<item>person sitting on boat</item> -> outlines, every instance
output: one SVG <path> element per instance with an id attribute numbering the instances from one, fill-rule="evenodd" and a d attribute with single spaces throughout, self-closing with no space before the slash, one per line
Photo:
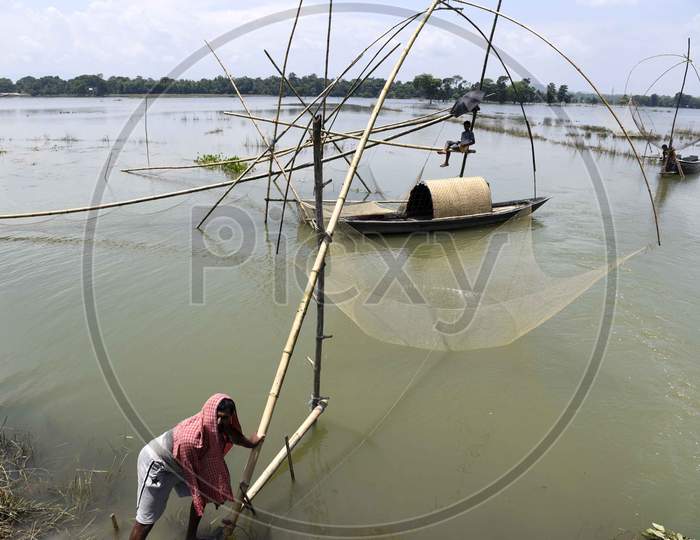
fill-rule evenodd
<path id="1" fill-rule="evenodd" d="M 675 150 L 667 145 L 663 143 L 662 148 L 663 172 L 672 172 L 677 170 L 677 156 Z"/>
<path id="2" fill-rule="evenodd" d="M 180 497 L 191 496 L 192 501 L 186 540 L 196 540 L 196 531 L 207 503 L 213 503 L 217 506 L 234 499 L 231 487 L 230 476 L 224 457 L 234 445 L 255 448 L 264 438 L 257 435 L 247 438 L 243 435 L 237 416 L 234 402 L 227 394 L 215 394 L 208 399 L 199 413 L 179 423 L 172 429 L 153 440 L 141 450 L 137 460 L 138 483 L 136 522 L 132 529 L 129 540 L 141 540 L 147 537 L 156 521 L 163 515 L 172 488 Z"/>
<path id="3" fill-rule="evenodd" d="M 445 161 L 440 167 L 448 167 L 451 153 L 454 152 L 467 153 L 472 145 L 475 144 L 475 139 L 473 131 L 471 127 L 471 121 L 464 121 L 464 130 L 462 133 L 460 141 L 447 141 L 445 145 L 444 149 L 441 153 L 445 153 Z"/>

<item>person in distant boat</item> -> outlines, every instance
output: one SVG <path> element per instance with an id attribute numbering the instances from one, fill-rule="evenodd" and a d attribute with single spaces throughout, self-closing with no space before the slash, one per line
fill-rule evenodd
<path id="1" fill-rule="evenodd" d="M 445 145 L 444 149 L 441 153 L 445 153 L 445 161 L 440 167 L 448 167 L 451 153 L 454 152 L 467 153 L 472 145 L 475 144 L 475 139 L 473 131 L 471 127 L 471 121 L 464 121 L 464 130 L 462 133 L 460 141 L 447 141 Z"/>
<path id="2" fill-rule="evenodd" d="M 675 150 L 667 145 L 663 143 L 662 148 L 663 172 L 671 172 L 677 170 L 677 156 Z"/>
<path id="3" fill-rule="evenodd" d="M 186 540 L 196 540 L 196 532 L 207 503 L 214 503 L 217 507 L 225 502 L 234 500 L 229 472 L 223 456 L 235 445 L 254 449 L 264 438 L 257 435 L 247 438 L 243 435 L 237 415 L 234 401 L 226 394 L 215 394 L 208 399 L 199 413 L 179 423 L 172 429 L 153 440 L 141 450 L 137 461 L 138 482 L 136 522 L 132 529 L 129 540 L 141 540 L 147 537 L 156 521 L 163 515 L 172 488 L 182 497 L 192 497 Z"/>

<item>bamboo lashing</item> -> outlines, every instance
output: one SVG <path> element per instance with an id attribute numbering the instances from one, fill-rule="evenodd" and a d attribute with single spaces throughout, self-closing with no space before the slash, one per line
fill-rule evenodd
<path id="1" fill-rule="evenodd" d="M 342 211 L 345 200 L 349 192 L 356 169 L 368 144 L 368 139 L 385 101 L 389 91 L 409 53 L 440 0 L 433 0 L 429 8 L 411 37 L 391 72 L 378 98 L 362 137 L 356 149 L 350 166 L 340 191 L 336 205 L 328 223 L 323 241 L 320 245 L 313 267 L 310 273 L 303 297 L 297 311 L 286 343 L 277 370 L 258 429 L 258 434 L 264 436 L 267 432 L 300 331 L 314 291 L 319 272 L 325 260 L 329 245 Z M 241 488 L 249 485 L 263 445 L 259 445 L 251 451 L 250 456 L 242 475 Z M 232 523 L 235 527 L 242 508 L 240 503 L 235 503 Z M 237 501 L 241 501 L 245 493 L 239 488 Z"/>
<path id="2" fill-rule="evenodd" d="M 481 5 L 465 0 L 451 0 L 457 3 L 473 7 L 493 14 L 497 14 L 501 17 L 524 29 L 534 35 L 554 50 L 572 66 L 588 83 L 611 114 L 622 131 L 629 144 L 641 170 L 648 194 L 653 213 L 654 220 L 658 245 L 661 245 L 660 229 L 658 219 L 658 215 L 652 191 L 641 159 L 626 129 L 613 109 L 592 80 L 574 62 L 549 40 L 535 30 L 515 19 L 514 18 Z"/>

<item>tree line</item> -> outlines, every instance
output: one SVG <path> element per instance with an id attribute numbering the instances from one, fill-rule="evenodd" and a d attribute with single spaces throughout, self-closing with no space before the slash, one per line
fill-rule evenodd
<path id="1" fill-rule="evenodd" d="M 8 78 L 0 78 L 0 93 L 19 93 L 34 96 L 81 96 L 136 95 L 150 93 L 179 95 L 196 94 L 231 95 L 232 91 L 229 80 L 223 76 L 198 80 L 115 76 L 105 79 L 102 74 L 83 75 L 66 80 L 56 76 L 35 77 L 27 76 L 14 82 Z M 599 98 L 594 94 L 570 91 L 567 85 L 550 83 L 543 89 L 538 89 L 526 78 L 512 84 L 506 75 L 494 79 L 484 78 L 482 89 L 486 94 L 485 101 L 503 103 L 585 103 L 594 104 L 599 103 Z M 478 87 L 478 83 L 470 83 L 458 75 L 441 79 L 430 74 L 420 74 L 410 81 L 398 81 L 392 86 L 389 98 L 420 98 L 447 101 L 458 98 L 470 90 Z M 249 95 L 279 95 L 280 77 L 271 76 L 265 78 L 240 77 L 235 80 L 242 94 Z M 287 78 L 299 94 L 305 96 L 317 96 L 323 91 L 325 83 L 323 78 L 313 74 L 300 77 L 291 72 Z M 675 107 L 678 97 L 653 94 L 649 96 L 605 96 L 615 104 L 626 104 L 632 98 L 638 105 L 656 107 Z M 378 96 L 385 83 L 385 78 L 367 78 L 353 94 L 357 97 L 373 98 Z M 346 96 L 357 83 L 356 79 L 340 80 L 330 95 L 334 97 Z M 700 108 L 700 98 L 684 95 L 680 106 L 690 108 Z M 285 96 L 292 95 L 291 91 L 285 86 Z"/>

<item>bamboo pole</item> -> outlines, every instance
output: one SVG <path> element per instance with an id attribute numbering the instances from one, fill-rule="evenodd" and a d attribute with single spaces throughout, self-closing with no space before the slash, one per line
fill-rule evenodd
<path id="1" fill-rule="evenodd" d="M 326 47 L 324 67 L 324 87 L 328 85 L 329 63 L 330 57 L 331 35 L 332 31 L 333 9 L 333 0 L 329 0 L 328 24 L 327 28 Z M 322 121 L 325 125 L 327 110 L 327 100 L 323 99 L 322 117 Z"/>
<path id="2" fill-rule="evenodd" d="M 324 260 L 319 273 L 316 288 L 316 294 L 317 316 L 313 388 L 311 405 L 314 409 L 321 401 L 320 390 L 323 343 L 325 339 L 324 330 L 325 288 L 325 272 L 326 264 Z M 316 225 L 319 247 L 323 242 L 326 233 L 325 229 L 323 209 L 323 163 L 322 126 L 323 118 L 317 116 L 314 120 L 313 132 L 314 154 L 315 206 Z"/>
<path id="3" fill-rule="evenodd" d="M 368 141 L 376 144 L 408 149 L 422 150 L 430 152 L 436 152 L 444 149 L 441 147 L 434 147 L 414 144 L 402 143 L 398 143 L 385 140 L 370 138 Z M 332 144 L 347 139 L 360 140 L 362 136 L 349 133 L 345 133 L 323 130 L 323 132 L 331 135 L 335 138 L 325 140 L 325 144 Z M 230 112 L 226 111 L 224 114 L 237 117 L 269 123 L 275 122 L 275 120 L 258 116 L 248 116 L 242 113 Z M 280 120 L 277 122 L 283 125 L 305 130 L 308 129 L 304 125 L 294 124 Z"/>
<path id="4" fill-rule="evenodd" d="M 300 0 L 296 13 L 292 28 L 286 48 L 280 82 L 276 113 L 276 121 L 278 121 L 280 116 L 282 99 L 283 99 L 285 82 L 284 83 L 287 66 L 291 47 L 298 23 L 301 9 L 304 1 Z M 275 147 L 277 142 L 278 130 L 279 125 L 275 122 L 274 127 L 273 136 L 271 146 L 268 173 L 268 179 L 266 195 L 266 201 L 264 218 L 264 222 L 268 223 L 269 204 L 268 200 L 270 196 L 270 190 L 272 179 L 272 174 L 273 160 L 275 156 Z"/>
<path id="5" fill-rule="evenodd" d="M 203 192 L 221 188 L 230 188 L 239 183 L 245 183 L 266 178 L 267 173 L 247 177 L 194 187 L 162 194 L 136 198 L 88 206 L 42 211 L 38 211 L 10 214 L 0 214 L 0 220 L 9 220 L 64 215 L 69 214 L 90 212 L 145 203 Z M 423 123 L 415 127 L 391 136 L 387 140 L 395 139 L 444 121 L 451 116 L 447 115 Z M 335 161 L 354 153 L 356 149 L 352 149 L 341 154 L 322 158 L 324 163 Z M 295 171 L 313 167 L 313 162 L 287 167 L 286 171 Z M 377 147 L 379 143 L 367 143 L 367 148 Z"/>
<path id="6" fill-rule="evenodd" d="M 258 434 L 263 436 L 267 433 L 297 340 L 314 291 L 319 273 L 324 263 L 330 242 L 341 214 L 345 200 L 349 192 L 356 169 L 368 144 L 368 140 L 391 87 L 418 37 L 441 0 L 432 0 L 429 8 L 411 37 L 391 72 L 378 98 L 362 137 L 356 149 L 350 166 L 340 191 L 338 198 L 321 243 L 302 298 L 293 321 L 288 338 L 284 347 L 279 364 L 258 429 Z M 251 479 L 261 451 L 262 444 L 252 449 L 246 466 L 243 472 L 237 500 L 242 500 Z M 237 502 L 234 506 L 233 526 L 237 522 L 242 506 Z"/>
<path id="7" fill-rule="evenodd" d="M 487 41 L 487 48 L 482 69 L 479 86 L 479 90 L 483 90 L 483 84 L 490 56 L 490 53 L 493 47 L 493 40 L 498 21 L 498 12 L 500 12 L 502 0 L 498 0 L 496 11 L 491 29 L 490 35 Z M 465 152 L 463 157 L 460 174 L 463 178 L 469 153 L 469 152 Z M 476 122 L 478 111 L 476 107 L 472 114 L 472 121 L 471 129 L 474 130 L 476 126 Z"/>
<path id="8" fill-rule="evenodd" d="M 689 68 L 690 60 L 691 44 L 691 40 L 692 39 L 688 38 L 688 46 L 686 59 L 686 63 L 683 80 L 680 93 L 679 93 L 673 120 L 670 138 L 669 146 L 672 150 L 673 146 L 673 141 L 674 137 L 677 118 L 679 109 L 682 102 L 683 93 L 685 88 Z"/>
<path id="9" fill-rule="evenodd" d="M 149 147 L 148 124 L 148 94 L 145 95 L 144 102 L 144 122 L 145 138 L 145 142 L 147 154 L 147 161 L 149 167 L 150 165 L 150 152 Z"/>
<path id="10" fill-rule="evenodd" d="M 486 7 L 466 0 L 452 0 L 455 2 L 498 15 L 529 32 L 545 43 L 554 50 L 572 66 L 584 79 L 588 83 L 611 114 L 622 131 L 629 144 L 636 159 L 643 176 L 653 213 L 654 220 L 658 245 L 661 245 L 660 229 L 658 219 L 658 215 L 652 191 L 641 159 L 626 129 L 613 109 L 594 83 L 582 70 L 578 65 L 574 62 L 549 40 L 535 30 L 515 19 L 509 16 Z"/>
<path id="11" fill-rule="evenodd" d="M 280 75 L 282 79 L 295 96 L 302 106 L 306 105 L 303 99 L 291 83 L 277 65 L 267 50 L 264 51 L 264 52 L 276 70 Z M 356 175 L 358 179 L 368 192 L 368 194 L 372 192 L 358 172 Z M 335 139 L 331 141 L 337 151 L 342 152 L 342 150 Z M 323 99 L 323 110 L 322 117 L 325 117 L 326 99 Z M 349 158 L 345 157 L 344 159 L 349 166 L 350 163 Z M 276 124 L 280 121 L 278 116 L 275 120 Z M 314 115 L 309 110 L 309 114 Z"/>
<path id="12" fill-rule="evenodd" d="M 283 447 L 273 459 L 247 491 L 248 498 L 252 500 L 270 479 L 277 469 L 285 462 L 287 453 L 286 447 Z M 292 435 L 289 439 L 289 446 L 292 452 L 299 442 L 308 431 L 315 423 L 326 408 L 328 403 L 326 400 L 321 400 L 314 408 L 306 419 Z"/>
<path id="13" fill-rule="evenodd" d="M 258 122 L 252 121 L 263 142 L 268 147 L 271 158 L 280 169 L 297 202 L 301 202 L 301 198 L 296 190 L 291 184 L 290 172 L 286 172 L 280 163 L 274 152 L 275 139 L 270 144 L 257 123 Z M 235 81 L 216 53 L 207 41 L 207 45 L 221 67 L 224 71 L 232 86 L 239 100 L 243 106 L 247 114 L 251 114 L 246 102 L 243 98 Z M 221 201 L 215 204 L 203 218 L 197 227 L 199 229 L 212 213 Z M 268 197 L 269 199 L 269 190 Z"/>
<path id="14" fill-rule="evenodd" d="M 237 162 L 246 163 L 257 160 L 257 156 L 252 156 L 201 164 L 168 166 L 166 165 L 158 166 L 121 169 L 121 172 L 130 173 L 163 170 L 182 170 L 214 167 Z M 414 118 L 410 120 L 387 124 L 374 129 L 372 133 L 378 133 L 398 129 L 412 125 L 419 124 L 430 118 L 434 117 L 438 114 L 447 112 L 450 109 L 442 109 L 432 113 Z M 300 114 L 293 122 L 281 123 L 291 128 L 296 127 L 300 129 L 306 129 L 304 125 L 293 123 L 304 115 Z M 278 157 L 295 152 L 296 147 L 289 147 L 277 153 Z M 244 118 L 248 118 L 244 114 L 231 111 L 224 111 L 224 115 L 238 116 Z M 354 135 L 362 135 L 362 130 L 348 132 Z M 262 121 L 270 122 L 272 120 L 261 117 L 255 118 Z M 309 142 L 305 147 L 312 146 Z M 445 118 L 449 118 L 448 114 Z"/>

